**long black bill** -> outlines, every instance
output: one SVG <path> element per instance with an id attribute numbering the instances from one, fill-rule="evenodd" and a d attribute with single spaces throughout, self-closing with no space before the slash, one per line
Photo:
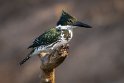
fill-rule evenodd
<path id="1" fill-rule="evenodd" d="M 78 21 L 74 23 L 73 26 L 83 27 L 88 28 L 93 28 L 91 26 Z"/>

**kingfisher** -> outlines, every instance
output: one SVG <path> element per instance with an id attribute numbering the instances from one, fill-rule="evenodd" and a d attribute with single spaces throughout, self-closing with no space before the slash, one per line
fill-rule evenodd
<path id="1" fill-rule="evenodd" d="M 28 47 L 29 50 L 29 48 L 33 50 L 28 54 L 28 56 L 21 61 L 20 64 L 21 65 L 25 62 L 30 58 L 33 56 L 37 55 L 43 52 L 44 53 L 49 53 L 61 46 L 62 46 L 69 43 L 73 36 L 73 29 L 78 27 L 91 28 L 92 28 L 91 26 L 86 24 L 79 21 L 74 17 L 69 14 L 63 10 L 62 9 L 62 13 L 60 18 L 55 27 L 53 27 L 49 29 L 41 35 L 34 40 L 33 44 Z M 46 55 L 42 55 L 43 57 Z"/>

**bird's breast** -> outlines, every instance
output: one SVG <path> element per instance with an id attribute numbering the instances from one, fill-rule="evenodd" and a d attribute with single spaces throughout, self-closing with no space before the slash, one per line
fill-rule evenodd
<path id="1" fill-rule="evenodd" d="M 62 30 L 61 37 L 62 40 L 65 41 L 69 42 L 72 38 L 73 35 L 72 30 Z"/>

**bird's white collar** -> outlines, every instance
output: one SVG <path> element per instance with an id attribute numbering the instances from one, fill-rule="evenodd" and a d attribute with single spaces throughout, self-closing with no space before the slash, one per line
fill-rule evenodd
<path id="1" fill-rule="evenodd" d="M 57 26 L 56 27 L 56 28 L 61 29 L 71 29 L 73 27 L 68 25 L 65 26 L 59 25 Z"/>

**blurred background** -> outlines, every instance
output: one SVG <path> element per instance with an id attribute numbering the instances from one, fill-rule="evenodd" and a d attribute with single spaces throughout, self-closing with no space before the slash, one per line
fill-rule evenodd
<path id="1" fill-rule="evenodd" d="M 38 57 L 34 57 L 27 62 L 23 66 L 19 67 L 19 62 L 27 55 L 29 51 L 27 47 L 32 44 L 33 40 L 49 28 L 55 26 L 61 14 L 62 9 L 66 11 L 72 15 L 76 17 L 81 21 L 90 25 L 93 27 L 92 29 L 80 28 L 74 30 L 74 36 L 70 44 L 70 55 L 65 59 L 64 63 L 59 66 L 56 70 L 56 83 L 124 83 L 124 0 L 0 0 L 0 83 L 40 83 L 40 61 Z"/>

